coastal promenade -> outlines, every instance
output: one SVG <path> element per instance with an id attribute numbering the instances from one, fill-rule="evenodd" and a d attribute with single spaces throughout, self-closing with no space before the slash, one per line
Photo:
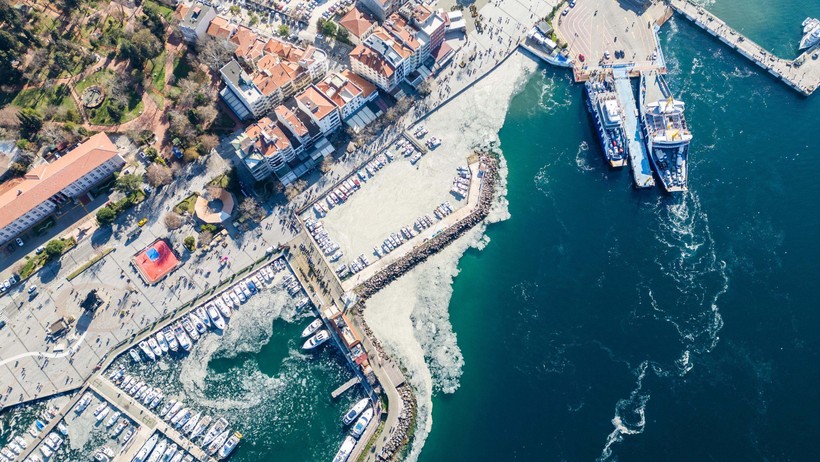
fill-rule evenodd
<path id="1" fill-rule="evenodd" d="M 736 31 L 716 16 L 704 8 L 694 4 L 687 0 L 670 0 L 671 7 L 678 13 L 735 50 L 795 90 L 806 96 L 811 95 L 820 84 L 820 63 L 818 45 L 793 60 L 787 60 L 775 56 L 753 41 Z"/>

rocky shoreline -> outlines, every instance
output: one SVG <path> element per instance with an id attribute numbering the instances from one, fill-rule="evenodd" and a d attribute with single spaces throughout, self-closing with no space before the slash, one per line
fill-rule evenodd
<path id="1" fill-rule="evenodd" d="M 485 219 L 490 211 L 495 191 L 498 164 L 494 157 L 486 153 L 478 153 L 480 157 L 480 164 L 484 174 L 480 198 L 477 208 L 466 217 L 378 273 L 355 289 L 359 301 L 353 310 L 356 315 L 357 322 L 374 347 L 380 360 L 384 360 L 388 357 L 379 341 L 375 336 L 362 315 L 368 298 L 448 245 Z M 417 414 L 417 402 L 411 386 L 405 384 L 397 388 L 402 401 L 402 409 L 395 428 L 386 430 L 390 433 L 390 440 L 383 446 L 382 450 L 377 456 L 379 460 L 387 461 L 396 459 L 404 453 L 413 436 Z"/>

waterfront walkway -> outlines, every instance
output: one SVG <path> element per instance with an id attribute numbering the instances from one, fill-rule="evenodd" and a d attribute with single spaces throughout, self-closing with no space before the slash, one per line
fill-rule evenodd
<path id="1" fill-rule="evenodd" d="M 616 69 L 613 71 L 618 99 L 624 114 L 624 126 L 627 138 L 631 167 L 635 186 L 639 188 L 647 188 L 656 185 L 653 176 L 647 153 L 647 149 L 638 117 L 638 111 L 632 86 L 626 69 Z"/>
<path id="2" fill-rule="evenodd" d="M 804 95 L 811 95 L 820 83 L 820 59 L 813 58 L 820 51 L 820 47 L 816 46 L 802 54 L 797 58 L 791 61 L 774 56 L 762 47 L 730 27 L 716 16 L 700 6 L 694 4 L 687 0 L 670 0 L 671 7 L 678 13 L 732 48 L 792 88 Z M 795 33 L 795 41 L 800 37 Z"/>

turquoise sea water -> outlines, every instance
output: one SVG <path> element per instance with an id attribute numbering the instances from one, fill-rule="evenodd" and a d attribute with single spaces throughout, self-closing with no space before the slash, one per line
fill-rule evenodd
<path id="1" fill-rule="evenodd" d="M 819 205 L 820 98 L 803 98 L 694 26 L 677 17 L 662 28 L 661 38 L 668 61 L 670 86 L 687 105 L 687 117 L 695 137 L 691 150 L 690 192 L 680 197 L 632 189 L 630 171 L 607 169 L 583 103 L 582 86 L 572 84 L 568 72 L 542 67 L 513 100 L 499 140 L 509 167 L 509 220 L 488 227 L 489 246 L 462 257 L 450 307 L 451 319 L 465 362 L 460 388 L 453 394 L 434 396 L 432 429 L 420 457 L 425 462 L 448 460 L 675 460 L 817 460 L 815 442 L 820 433 L 820 365 L 820 317 L 815 287 L 820 281 Z M 719 0 L 709 7 L 733 26 L 782 56 L 795 56 L 803 17 L 820 14 L 820 1 Z"/>

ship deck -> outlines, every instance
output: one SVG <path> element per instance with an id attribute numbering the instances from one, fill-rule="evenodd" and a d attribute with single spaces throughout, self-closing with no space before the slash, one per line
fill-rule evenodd
<path id="1" fill-rule="evenodd" d="M 626 69 L 616 69 L 614 72 L 616 93 L 624 114 L 624 127 L 628 145 L 631 166 L 635 186 L 639 188 L 645 188 L 654 186 L 655 182 L 649 160 L 647 151 L 638 117 L 637 108 L 632 87 Z"/>

